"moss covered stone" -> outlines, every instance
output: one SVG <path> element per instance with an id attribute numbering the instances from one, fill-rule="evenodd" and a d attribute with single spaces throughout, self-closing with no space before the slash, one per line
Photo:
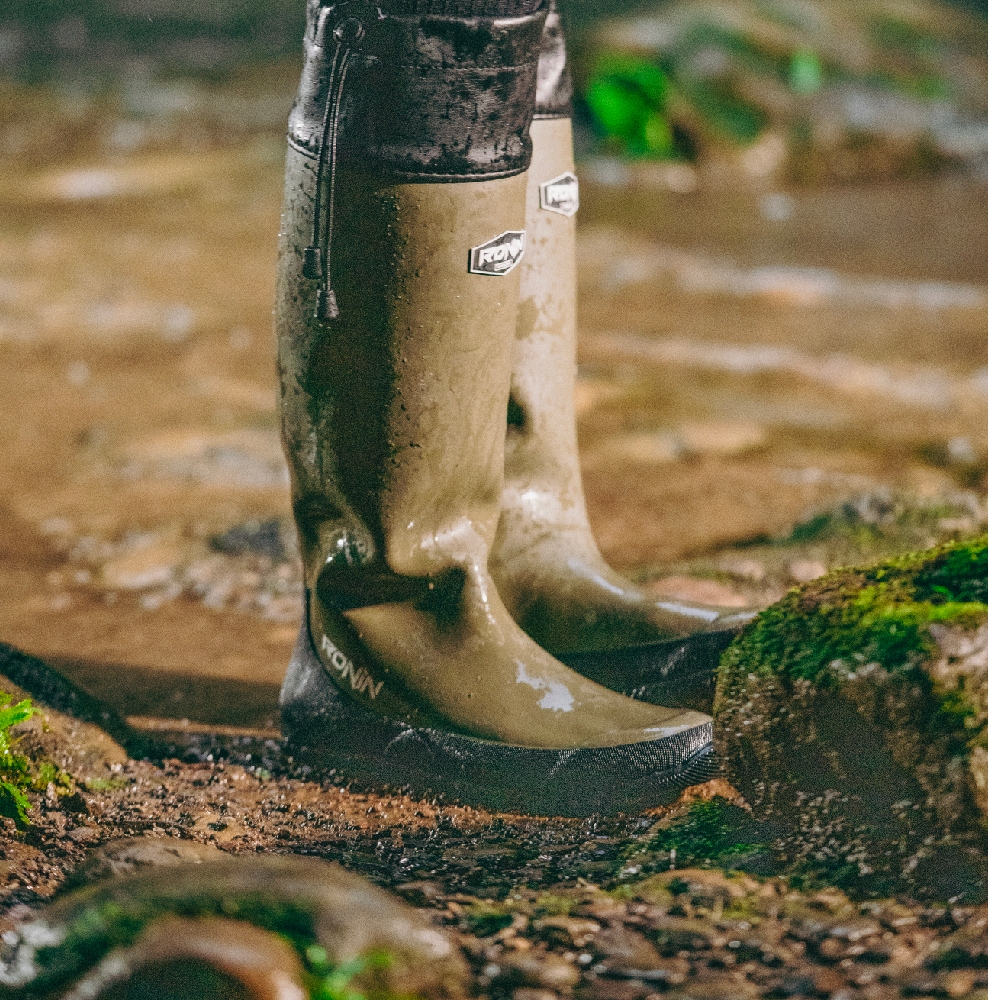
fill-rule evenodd
<path id="1" fill-rule="evenodd" d="M 216 970 L 231 971 L 237 965 L 249 976 L 246 960 L 232 960 L 233 925 L 243 924 L 247 935 L 263 931 L 290 946 L 301 966 L 294 975 L 306 985 L 310 1000 L 401 1000 L 447 1000 L 468 995 L 468 969 L 453 945 L 409 907 L 340 867 L 314 858 L 282 857 L 227 858 L 139 869 L 71 893 L 6 932 L 0 952 L 0 994 L 43 1000 L 66 995 L 99 996 L 107 985 L 157 962 L 165 967 L 194 957 Z M 175 942 L 166 955 L 162 942 L 172 938 Z M 145 995 L 139 989 L 126 995 Z"/>
<path id="2" fill-rule="evenodd" d="M 873 567 L 839 570 L 790 594 L 762 614 L 727 651 L 720 664 L 715 708 L 716 746 L 727 775 L 751 805 L 756 819 L 775 825 L 779 853 L 823 878 L 875 893 L 908 888 L 936 895 L 977 894 L 984 870 L 987 723 L 985 646 L 987 541 L 984 537 L 902 557 Z"/>

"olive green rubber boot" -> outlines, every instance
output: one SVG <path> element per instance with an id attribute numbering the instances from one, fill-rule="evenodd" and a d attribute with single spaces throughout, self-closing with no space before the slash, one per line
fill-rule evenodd
<path id="1" fill-rule="evenodd" d="M 342 153 L 352 135 L 348 118 L 331 191 L 323 195 L 323 156 L 296 140 L 294 111 L 280 245 L 277 321 L 282 427 L 304 567 L 308 618 L 282 691 L 283 725 L 308 753 L 322 749 L 323 764 L 422 787 L 451 788 L 501 805 L 581 811 L 617 800 L 601 783 L 634 785 L 623 802 L 652 804 L 689 761 L 710 747 L 711 719 L 696 711 L 660 707 L 632 700 L 586 679 L 543 650 L 520 629 L 504 606 L 486 567 L 500 512 L 507 411 L 524 239 L 529 104 L 524 119 L 521 152 L 510 162 L 517 140 L 489 135 L 490 160 L 438 158 L 451 173 L 442 178 L 433 161 L 404 169 L 388 141 L 369 144 L 357 160 Z M 450 19 L 407 22 L 378 49 L 377 35 L 396 31 L 390 18 L 371 22 L 371 35 L 345 21 L 332 35 L 375 37 L 372 59 L 357 63 L 357 108 L 375 86 L 398 86 L 394 77 L 363 78 L 381 56 L 395 59 L 420 31 L 438 41 L 414 45 L 418 55 L 448 46 L 486 64 L 484 87 L 494 87 L 505 58 L 521 74 L 525 37 L 539 36 L 542 15 L 496 22 Z M 583 750 L 600 752 L 567 787 L 567 766 Z M 504 114 L 515 112 L 516 80 L 504 90 Z M 318 226 L 318 202 L 337 206 Z M 393 127 L 408 128 L 425 103 Z M 397 145 L 412 162 L 413 137 Z M 419 64 L 413 77 L 421 83 L 431 75 Z M 454 86 L 469 87 L 469 72 Z"/>
<path id="2" fill-rule="evenodd" d="M 303 312 L 308 299 L 285 284 L 278 314 L 283 395 L 283 427 L 310 603 L 310 631 L 320 659 L 347 696 L 402 720 L 528 747 L 571 748 L 642 742 L 706 721 L 696 713 L 659 708 L 633 701 L 592 683 L 553 658 L 524 634 L 507 612 L 487 571 L 487 557 L 495 534 L 502 486 L 507 402 L 518 291 L 515 277 L 469 273 L 469 249 L 500 233 L 523 231 L 524 176 L 453 184 L 387 184 L 347 170 L 337 181 L 342 223 L 354 236 L 349 252 L 334 260 L 340 316 L 333 325 L 318 324 Z M 306 232 L 296 230 L 294 206 L 282 252 L 282 273 L 296 273 Z M 309 169 L 291 153 L 292 191 Z"/>
<path id="3" fill-rule="evenodd" d="M 569 113 L 569 86 L 558 23 L 551 14 L 531 135 L 534 152 L 528 174 L 526 219 L 527 247 L 520 273 L 521 294 L 514 354 L 500 526 L 490 559 L 490 569 L 506 606 L 529 635 L 553 653 L 614 649 L 632 644 L 679 638 L 706 630 L 727 629 L 746 619 L 709 608 L 656 600 L 606 565 L 593 537 L 586 510 L 578 455 L 574 393 L 576 373 L 576 305 L 575 214 L 578 202 Z"/>

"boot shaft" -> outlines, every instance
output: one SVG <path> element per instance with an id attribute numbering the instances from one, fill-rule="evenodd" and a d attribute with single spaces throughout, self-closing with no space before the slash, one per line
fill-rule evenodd
<path id="1" fill-rule="evenodd" d="M 510 273 L 523 255 L 524 174 L 531 157 L 530 124 L 534 108 L 539 46 L 547 14 L 505 0 L 513 17 L 443 16 L 439 11 L 399 14 L 399 4 L 382 11 L 354 0 L 331 8 L 310 0 L 305 41 L 305 69 L 289 123 L 289 155 L 280 250 L 277 311 L 283 430 L 308 586 L 339 576 L 353 593 L 339 596 L 346 605 L 410 597 L 415 577 L 420 587 L 474 554 L 483 565 L 496 528 L 503 473 L 503 439 L 519 281 Z"/>

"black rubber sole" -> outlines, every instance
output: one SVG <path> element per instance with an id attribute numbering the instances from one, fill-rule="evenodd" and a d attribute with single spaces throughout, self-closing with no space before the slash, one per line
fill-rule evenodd
<path id="1" fill-rule="evenodd" d="M 557 657 L 580 674 L 608 688 L 640 700 L 672 707 L 684 707 L 711 714 L 714 700 L 716 672 L 721 655 L 739 633 L 743 626 L 719 631 L 699 633 L 686 638 L 625 647 L 608 651 L 561 654 Z"/>
<path id="2" fill-rule="evenodd" d="M 520 747 L 437 730 L 419 728 L 374 714 L 342 696 L 317 657 L 307 629 L 303 625 L 281 691 L 282 728 L 297 763 L 309 765 L 316 776 L 328 773 L 364 784 L 400 788 L 419 796 L 440 796 L 497 811 L 578 817 L 600 814 L 632 813 L 671 802 L 687 787 L 715 776 L 711 722 L 659 740 L 611 747 L 558 750 Z"/>

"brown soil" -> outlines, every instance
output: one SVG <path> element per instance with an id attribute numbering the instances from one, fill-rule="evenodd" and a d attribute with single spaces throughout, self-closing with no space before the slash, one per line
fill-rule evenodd
<path id="1" fill-rule="evenodd" d="M 638 819 L 587 823 L 491 815 L 480 811 L 257 775 L 232 765 L 129 762 L 108 779 L 109 789 L 85 793 L 87 812 L 71 814 L 43 796 L 28 835 L 6 834 L 2 846 L 6 879 L 0 924 L 27 916 L 32 906 L 51 896 L 94 847 L 121 836 L 179 837 L 216 845 L 229 853 L 303 853 L 334 860 L 395 890 L 458 936 L 474 971 L 478 993 L 527 1000 L 573 995 L 581 1000 L 640 1000 L 668 992 L 695 998 L 830 997 L 872 1000 L 903 996 L 985 997 L 986 907 L 928 906 L 898 900 L 852 903 L 836 890 L 802 893 L 779 880 L 760 881 L 703 870 L 674 871 L 637 883 L 608 877 L 622 865 L 604 859 L 665 815 L 665 809 Z M 688 791 L 688 798 L 720 791 L 715 787 Z"/>

